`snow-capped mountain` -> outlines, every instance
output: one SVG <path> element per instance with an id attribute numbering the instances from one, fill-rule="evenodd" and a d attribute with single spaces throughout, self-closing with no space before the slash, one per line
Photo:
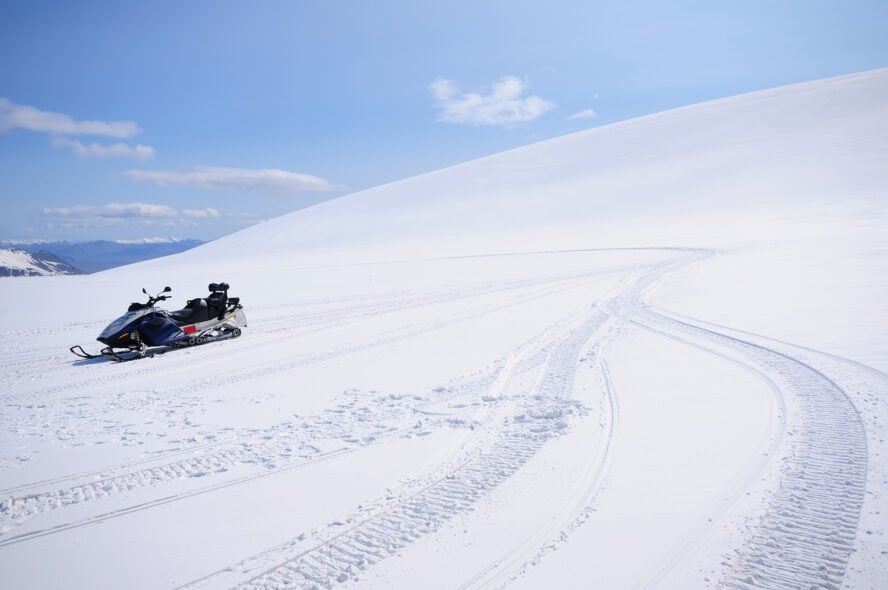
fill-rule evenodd
<path id="1" fill-rule="evenodd" d="M 176 255 L 85 276 L 5 282 L 0 289 L 0 309 L 6 309 L 0 341 L 7 378 L 0 381 L 0 580 L 17 588 L 329 588 L 884 588 L 888 579 L 888 374 L 888 70 L 879 70 L 709 102 L 547 141 L 320 204 Z M 97 334 L 146 289 L 153 294 L 170 285 L 173 310 L 223 280 L 250 320 L 239 337 L 119 363 L 68 355 L 74 343 L 98 353 Z"/>
<path id="2" fill-rule="evenodd" d="M 193 239 L 149 238 L 140 240 L 124 241 L 96 240 L 88 242 L 42 241 L 20 242 L 0 242 L 0 248 L 9 248 L 21 250 L 34 254 L 39 252 L 48 253 L 68 262 L 85 273 L 92 273 L 149 259 L 175 254 L 196 247 L 204 242 Z"/>
<path id="3" fill-rule="evenodd" d="M 57 256 L 45 250 L 38 250 L 32 253 L 19 249 L 0 249 L 0 277 L 31 276 L 41 276 L 83 274 L 82 271 L 70 265 Z"/>

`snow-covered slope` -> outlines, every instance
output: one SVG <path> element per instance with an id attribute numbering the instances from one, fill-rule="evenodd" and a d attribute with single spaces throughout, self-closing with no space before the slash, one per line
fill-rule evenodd
<path id="1" fill-rule="evenodd" d="M 204 248 L 251 256 L 281 250 L 298 253 L 306 248 L 351 246 L 376 247 L 384 243 L 439 239 L 468 251 L 484 237 L 492 239 L 481 247 L 513 246 L 531 241 L 550 247 L 553 237 L 566 245 L 611 244 L 631 230 L 634 244 L 638 239 L 662 244 L 664 238 L 684 243 L 691 220 L 698 242 L 723 244 L 726 237 L 739 238 L 760 237 L 746 223 L 761 223 L 771 238 L 785 230 L 769 218 L 832 208 L 865 207 L 885 200 L 884 168 L 888 157 L 888 73 L 886 69 L 750 94 L 680 109 L 570 135 L 358 193 L 297 212 L 243 231 Z"/>
<path id="2" fill-rule="evenodd" d="M 48 252 L 42 251 L 31 253 L 21 249 L 0 249 L 0 277 L 21 276 L 45 276 L 75 274 L 80 274 L 80 271 Z"/>
<path id="3" fill-rule="evenodd" d="M 557 139 L 345 197 L 280 218 L 181 254 L 92 275 L 4 282 L 0 303 L 6 314 L 0 346 L 6 378 L 0 387 L 0 581 L 4 587 L 197 588 L 499 588 L 663 587 L 668 588 L 880 588 L 888 585 L 888 431 L 888 215 L 888 69 L 706 103 Z M 139 292 L 170 285 L 180 304 L 223 279 L 243 301 L 249 324 L 241 337 L 125 363 L 76 360 L 65 349 L 90 342 Z"/>

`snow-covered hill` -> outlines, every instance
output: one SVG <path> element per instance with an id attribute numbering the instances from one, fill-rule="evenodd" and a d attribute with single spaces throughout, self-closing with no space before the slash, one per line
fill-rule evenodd
<path id="1" fill-rule="evenodd" d="M 879 70 L 697 105 L 556 139 L 345 197 L 280 218 L 181 254 L 88 276 L 5 282 L 0 307 L 7 310 L 0 347 L 7 378 L 0 385 L 0 580 L 9 587 L 246 588 L 334 587 L 387 588 L 710 588 L 884 587 L 888 582 L 888 448 L 888 296 L 888 70 Z M 180 305 L 222 279 L 243 302 L 249 323 L 241 337 L 122 364 L 71 358 L 67 346 L 89 343 L 140 291 L 170 285 Z"/>
<path id="2" fill-rule="evenodd" d="M 788 222 L 809 223 L 800 215 L 837 215 L 884 204 L 888 125 L 888 73 L 887 69 L 744 95 L 685 108 L 581 132 L 347 196 L 244 230 L 206 247 L 229 256 L 237 252 L 249 257 L 273 252 L 302 253 L 305 249 L 359 247 L 375 251 L 382 244 L 398 243 L 395 253 L 404 255 L 403 243 L 420 242 L 424 246 L 413 255 L 534 247 L 608 245 L 627 240 L 627 228 L 633 243 L 687 242 L 689 227 L 696 243 L 725 244 L 725 240 L 783 236 Z M 434 250 L 433 239 L 445 244 Z"/>
<path id="3" fill-rule="evenodd" d="M 135 241 L 111 241 L 103 240 L 84 242 L 61 242 L 39 241 L 18 243 L 8 242 L 0 242 L 0 248 L 23 250 L 34 255 L 40 253 L 44 258 L 47 253 L 67 261 L 82 272 L 92 273 L 149 259 L 173 254 L 187 250 L 201 244 L 200 240 L 169 238 L 149 238 Z"/>
<path id="4" fill-rule="evenodd" d="M 82 272 L 49 252 L 39 250 L 33 253 L 20 249 L 0 249 L 0 277 L 31 276 L 45 276 L 75 274 L 81 274 Z"/>

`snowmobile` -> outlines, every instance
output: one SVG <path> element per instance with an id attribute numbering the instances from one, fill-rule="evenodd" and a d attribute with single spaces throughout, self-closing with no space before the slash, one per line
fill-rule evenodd
<path id="1" fill-rule="evenodd" d="M 172 349 L 198 345 L 241 336 L 241 327 L 247 327 L 246 319 L 239 297 L 228 297 L 229 284 L 224 283 L 209 283 L 210 296 L 189 300 L 184 308 L 174 311 L 156 308 L 154 304 L 171 298 L 169 285 L 156 295 L 152 296 L 143 287 L 142 292 L 149 297 L 146 303 L 131 303 L 126 313 L 112 322 L 102 331 L 97 340 L 107 346 L 97 354 L 88 353 L 80 345 L 72 346 L 69 350 L 78 357 L 86 359 L 105 358 L 115 361 L 127 361 L 149 356 Z"/>

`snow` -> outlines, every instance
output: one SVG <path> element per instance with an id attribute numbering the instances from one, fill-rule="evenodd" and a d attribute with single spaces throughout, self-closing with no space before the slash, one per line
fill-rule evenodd
<path id="1" fill-rule="evenodd" d="M 0 266 L 9 269 L 14 272 L 19 272 L 23 274 L 29 274 L 38 276 L 42 275 L 49 274 L 46 270 L 38 266 L 33 257 L 25 251 L 12 249 L 0 249 Z"/>
<path id="2" fill-rule="evenodd" d="M 21 276 L 47 276 L 69 274 L 76 271 L 59 259 L 51 255 L 47 257 L 40 253 L 33 255 L 25 251 L 17 249 L 6 249 L 0 248 L 0 277 Z"/>
<path id="3" fill-rule="evenodd" d="M 888 581 L 887 341 L 888 214 L 888 70 L 879 70 L 702 104 L 552 140 L 331 201 L 257 226 L 180 254 L 87 276 L 38 277 L 4 282 L 0 432 L 0 581 L 4 587 L 191 588 L 331 587 L 526 588 L 617 587 L 712 588 L 885 587 Z M 126 363 L 77 360 L 66 351 L 73 343 L 86 346 L 144 288 L 170 286 L 179 305 L 222 279 L 243 302 L 250 323 L 239 338 Z"/>

